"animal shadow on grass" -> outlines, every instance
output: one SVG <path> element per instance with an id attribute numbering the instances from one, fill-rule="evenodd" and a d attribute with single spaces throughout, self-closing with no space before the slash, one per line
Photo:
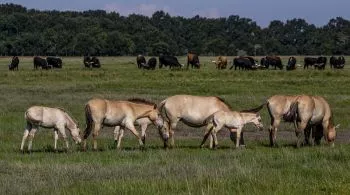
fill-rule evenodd
<path id="1" fill-rule="evenodd" d="M 53 147 L 53 146 L 48 145 L 44 147 L 39 149 L 33 149 L 30 151 L 26 150 L 22 151 L 19 151 L 24 154 L 37 153 L 67 153 L 72 152 L 75 150 L 71 148 L 67 150 L 68 149 L 62 148 L 64 149 L 59 149 L 55 150 Z M 18 151 L 17 149 L 16 151 Z"/>

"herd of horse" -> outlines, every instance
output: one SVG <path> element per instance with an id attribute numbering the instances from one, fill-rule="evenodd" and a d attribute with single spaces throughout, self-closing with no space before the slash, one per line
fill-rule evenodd
<path id="1" fill-rule="evenodd" d="M 39 127 L 50 128 L 54 129 L 54 149 L 57 149 L 58 132 L 60 133 L 65 141 L 67 150 L 69 147 L 65 129 L 68 129 L 74 141 L 78 144 L 82 143 L 82 149 L 87 150 L 87 140 L 90 134 L 92 134 L 93 140 L 93 149 L 97 150 L 97 137 L 104 126 L 110 127 L 114 127 L 114 139 L 119 149 L 125 128 L 130 130 L 138 140 L 140 146 L 144 147 L 146 138 L 146 130 L 148 126 L 152 124 L 156 126 L 158 132 L 164 143 L 165 148 L 174 146 L 174 134 L 176 130 L 178 122 L 182 122 L 187 125 L 193 127 L 202 127 L 206 126 L 205 134 L 200 146 L 203 147 L 209 137 L 209 147 L 214 148 L 218 146 L 217 136 L 217 132 L 224 128 L 230 130 L 230 137 L 237 148 L 244 144 L 243 134 L 242 130 L 245 124 L 252 123 L 260 130 L 264 128 L 259 111 L 266 105 L 271 119 L 269 130 L 270 146 L 276 146 L 276 138 L 277 130 L 281 121 L 292 122 L 295 127 L 295 131 L 297 138 L 297 142 L 296 146 L 300 147 L 304 144 L 320 144 L 322 136 L 329 145 L 334 146 L 337 126 L 334 125 L 333 116 L 330 106 L 324 98 L 319 96 L 299 95 L 292 96 L 280 95 L 275 95 L 269 98 L 261 105 L 256 108 L 239 111 L 233 111 L 230 106 L 221 98 L 212 96 L 175 95 L 167 98 L 158 104 L 142 99 L 117 100 L 97 99 L 90 99 L 85 106 L 86 127 L 84 133 L 81 133 L 77 122 L 64 110 L 60 108 L 53 108 L 42 106 L 32 106 L 25 113 L 25 119 L 27 123 L 24 133 L 20 149 L 24 152 L 24 145 L 28 138 L 28 151 L 32 151 L 32 142 L 35 134 Z M 141 136 L 134 126 L 140 125 L 142 130 Z"/>

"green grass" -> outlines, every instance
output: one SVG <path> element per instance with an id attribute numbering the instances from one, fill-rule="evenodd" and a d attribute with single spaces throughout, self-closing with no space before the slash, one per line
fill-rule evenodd
<path id="1" fill-rule="evenodd" d="M 10 57 L 2 57 L 0 63 L 0 194 L 6 194 L 133 194 L 231 194 L 235 193 L 248 194 L 348 194 L 350 190 L 348 179 L 350 175 L 350 146 L 348 142 L 350 92 L 350 69 L 347 65 L 344 70 L 330 70 L 329 64 L 324 71 L 299 69 L 291 72 L 276 70 L 250 71 L 216 70 L 211 62 L 215 57 L 200 57 L 204 67 L 199 70 L 186 70 L 172 71 L 165 69 L 150 71 L 138 70 L 133 63 L 137 57 L 101 57 L 102 69 L 90 70 L 82 68 L 82 58 L 71 57 L 63 58 L 64 66 L 63 70 L 33 71 L 32 58 L 20 57 L 20 72 L 9 72 L 6 65 L 10 62 Z M 235 150 L 225 131 L 219 134 L 219 150 L 199 149 L 204 129 L 196 129 L 180 124 L 175 134 L 176 149 L 163 150 L 161 141 L 153 126 L 148 131 L 147 148 L 141 151 L 137 145 L 137 140 L 127 131 L 120 152 L 114 149 L 111 127 L 104 129 L 98 139 L 99 151 L 93 152 L 89 141 L 89 152 L 80 152 L 77 146 L 71 142 L 71 150 L 63 152 L 63 141 L 59 140 L 59 152 L 53 153 L 53 131 L 44 129 L 39 130 L 33 142 L 34 153 L 24 154 L 18 152 L 25 124 L 24 113 L 28 107 L 35 104 L 65 108 L 80 123 L 83 130 L 85 126 L 84 115 L 84 105 L 90 98 L 99 97 L 114 99 L 123 99 L 138 97 L 149 99 L 158 103 L 167 97 L 176 94 L 211 95 L 223 97 L 236 110 L 240 110 L 255 107 L 274 94 L 307 94 L 324 96 L 330 103 L 334 113 L 336 123 L 341 124 L 336 142 L 335 148 L 329 148 L 324 143 L 318 147 L 304 147 L 300 149 L 294 149 L 295 139 L 292 124 L 283 124 L 277 136 L 279 148 L 268 148 L 268 132 L 258 132 L 250 125 L 246 129 L 247 148 Z M 269 126 L 269 118 L 266 108 L 261 112 L 265 127 Z M 180 63 L 185 63 L 185 57 L 180 57 Z M 297 57 L 298 63 L 302 64 L 302 57 Z M 283 57 L 284 65 L 287 61 L 287 57 Z M 350 62 L 350 56 L 345 59 Z"/>

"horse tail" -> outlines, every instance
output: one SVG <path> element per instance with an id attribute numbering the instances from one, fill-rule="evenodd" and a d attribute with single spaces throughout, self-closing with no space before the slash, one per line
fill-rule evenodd
<path id="1" fill-rule="evenodd" d="M 298 101 L 294 102 L 293 102 L 290 107 L 289 111 L 285 114 L 283 115 L 283 119 L 286 121 L 292 122 L 296 122 L 297 117 L 298 105 Z"/>
<path id="2" fill-rule="evenodd" d="M 91 114 L 91 110 L 89 104 L 86 104 L 85 109 L 86 124 L 86 128 L 84 134 L 84 139 L 88 139 L 87 138 L 91 133 L 93 124 L 93 120 Z"/>
<path id="3" fill-rule="evenodd" d="M 259 106 L 255 108 L 247 110 L 243 110 L 239 112 L 257 113 L 266 105 L 268 105 L 268 101 L 265 102 Z"/>

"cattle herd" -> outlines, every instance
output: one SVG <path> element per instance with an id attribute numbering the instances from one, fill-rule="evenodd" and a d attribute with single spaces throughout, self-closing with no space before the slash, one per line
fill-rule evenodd
<path id="1" fill-rule="evenodd" d="M 266 56 L 261 58 L 259 63 L 254 57 L 248 56 L 240 56 L 234 58 L 229 69 L 242 70 L 249 70 L 268 69 L 271 67 L 274 69 L 278 69 L 282 70 L 284 66 L 280 57 L 278 56 Z M 43 69 L 62 68 L 62 58 L 49 56 L 45 59 L 38 56 L 33 57 L 34 70 L 39 68 Z M 327 62 L 327 57 L 322 56 L 318 57 L 304 57 L 304 69 L 308 69 L 310 67 L 321 70 L 325 69 Z M 171 69 L 175 68 L 180 69 L 185 65 L 179 63 L 177 57 L 170 55 L 163 55 L 163 54 L 158 57 L 159 68 L 168 67 Z M 147 61 L 143 55 L 138 55 L 136 59 L 138 69 L 154 70 L 157 65 L 157 59 L 153 56 Z M 83 56 L 83 65 L 87 68 L 100 68 L 101 66 L 100 60 L 95 56 Z M 333 69 L 343 69 L 345 64 L 345 58 L 342 56 L 337 57 L 332 55 L 329 60 L 330 68 Z M 187 54 L 187 70 L 190 64 L 192 68 L 200 69 L 201 66 L 198 55 L 191 52 Z M 229 63 L 227 56 L 218 56 L 216 61 L 212 61 L 217 69 L 226 69 Z M 295 57 L 289 57 L 286 67 L 286 70 L 295 70 L 299 66 Z M 8 66 L 10 70 L 18 70 L 19 64 L 19 60 L 18 56 L 14 56 Z"/>

